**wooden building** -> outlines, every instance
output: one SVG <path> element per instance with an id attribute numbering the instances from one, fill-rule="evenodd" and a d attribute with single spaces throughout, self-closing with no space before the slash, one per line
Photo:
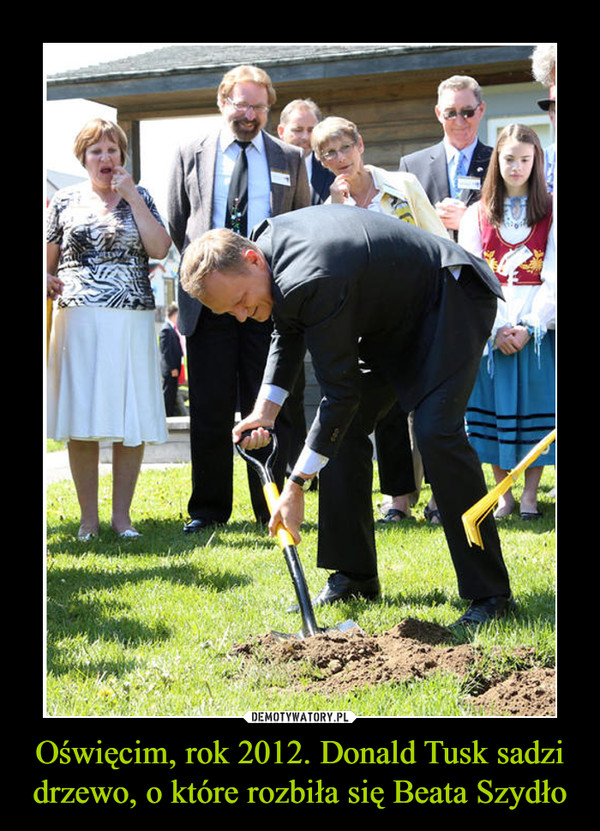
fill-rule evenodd
<path id="1" fill-rule="evenodd" d="M 365 142 L 365 161 L 395 171 L 401 156 L 440 141 L 443 132 L 434 114 L 438 83 L 453 74 L 468 74 L 479 80 L 487 107 L 478 137 L 492 145 L 499 130 L 510 120 L 526 121 L 537 130 L 545 146 L 553 140 L 548 116 L 537 107 L 536 100 L 545 96 L 545 90 L 532 79 L 530 58 L 535 45 L 476 44 L 458 45 L 424 44 L 367 44 L 268 43 L 264 44 L 187 44 L 167 47 L 131 57 L 66 72 L 47 78 L 47 100 L 86 99 L 116 108 L 118 121 L 129 136 L 131 171 L 137 181 L 140 177 L 140 124 L 148 120 L 218 115 L 216 92 L 224 72 L 239 64 L 255 64 L 267 70 L 278 95 L 266 129 L 275 135 L 281 109 L 292 99 L 310 97 L 319 105 L 324 115 L 339 115 L 355 122 Z M 312 418 L 320 396 L 307 358 L 306 419 Z"/>
<path id="2" fill-rule="evenodd" d="M 494 133 L 494 119 L 526 118 L 538 124 L 548 144 L 549 134 L 548 118 L 537 108 L 536 101 L 545 92 L 532 78 L 530 57 L 535 45 L 470 44 L 466 45 L 390 44 L 196 44 L 166 47 L 144 54 L 66 72 L 47 78 L 47 100 L 86 98 L 116 108 L 119 122 L 128 134 L 131 144 L 133 173 L 139 175 L 139 147 L 140 121 L 217 114 L 216 90 L 225 71 L 244 62 L 259 65 L 269 73 L 277 93 L 277 102 L 270 115 L 268 130 L 275 133 L 280 109 L 295 98 L 310 97 L 320 105 L 324 115 L 340 115 L 355 122 L 364 138 L 366 162 L 396 170 L 400 156 L 440 140 L 441 129 L 433 113 L 439 81 L 456 73 L 474 76 L 483 88 L 487 111 L 479 138 L 489 142 Z"/>

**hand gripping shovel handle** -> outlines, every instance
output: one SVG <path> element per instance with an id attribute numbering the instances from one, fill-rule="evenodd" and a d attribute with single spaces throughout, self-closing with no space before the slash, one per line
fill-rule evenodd
<path id="1" fill-rule="evenodd" d="M 287 529 L 282 524 L 277 529 L 277 538 L 284 555 L 289 572 L 292 579 L 302 618 L 302 636 L 306 637 L 314 635 L 321 631 L 317 625 L 305 578 L 293 538 Z M 278 446 L 276 436 L 273 431 L 269 431 L 271 435 L 272 449 L 267 461 L 263 464 L 254 456 L 236 443 L 235 447 L 240 456 L 257 472 L 260 477 L 267 506 L 272 514 L 279 497 L 279 492 L 271 471 L 271 465 L 277 453 Z"/>
<path id="2" fill-rule="evenodd" d="M 273 431 L 269 429 L 271 440 L 272 449 L 265 463 L 261 463 L 257 458 L 237 444 L 235 446 L 239 454 L 258 474 L 261 480 L 263 491 L 269 510 L 272 514 L 279 496 L 279 492 L 276 484 L 273 479 L 271 466 L 278 452 L 278 447 L 276 435 Z M 277 536 L 281 546 L 295 545 L 291 534 L 281 524 L 277 530 Z M 249 431 L 245 435 L 249 435 Z"/>

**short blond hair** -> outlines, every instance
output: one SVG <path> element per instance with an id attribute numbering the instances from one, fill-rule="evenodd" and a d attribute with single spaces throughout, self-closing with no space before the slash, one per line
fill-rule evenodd
<path id="1" fill-rule="evenodd" d="M 333 116 L 329 116 L 315 126 L 311 134 L 311 145 L 318 158 L 321 158 L 321 154 L 326 143 L 333 139 L 342 139 L 346 138 L 354 143 L 358 144 L 360 137 L 356 124 L 346 119 Z"/>
<path id="2" fill-rule="evenodd" d="M 281 111 L 279 124 L 283 124 L 287 123 L 296 111 L 310 111 L 319 123 L 322 119 L 322 114 L 320 109 L 316 103 L 310 98 L 304 99 L 295 99 L 289 102 Z"/>
<path id="3" fill-rule="evenodd" d="M 185 250 L 180 267 L 180 280 L 182 288 L 191 296 L 201 301 L 206 292 L 205 277 L 216 271 L 242 274 L 248 270 L 243 258 L 244 252 L 251 249 L 261 253 L 259 248 L 252 242 L 246 238 L 226 228 L 219 228 L 210 230 L 192 242 Z"/>
<path id="4" fill-rule="evenodd" d="M 235 84 L 247 82 L 252 82 L 264 86 L 267 92 L 269 108 L 276 103 L 276 93 L 269 76 L 266 72 L 259 67 L 248 65 L 242 65 L 229 70 L 223 77 L 218 88 L 217 97 L 217 102 L 220 109 L 222 103 L 230 94 Z"/>

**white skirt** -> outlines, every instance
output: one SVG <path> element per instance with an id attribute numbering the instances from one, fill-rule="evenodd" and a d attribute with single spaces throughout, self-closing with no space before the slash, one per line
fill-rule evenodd
<path id="1" fill-rule="evenodd" d="M 48 363 L 47 386 L 47 423 L 48 437 L 61 441 L 72 439 L 122 442 L 127 446 L 137 446 L 143 443 L 161 443 L 167 441 L 167 429 L 160 374 L 153 310 L 136 311 L 85 306 L 59 309 L 54 313 Z"/>

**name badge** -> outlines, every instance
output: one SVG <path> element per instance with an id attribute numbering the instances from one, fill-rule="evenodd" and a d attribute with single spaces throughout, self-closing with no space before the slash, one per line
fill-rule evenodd
<path id="1" fill-rule="evenodd" d="M 525 262 L 532 257 L 532 253 L 526 245 L 523 245 L 518 248 L 504 255 L 498 266 L 498 272 L 502 275 L 509 276 L 515 271 Z"/>
<path id="2" fill-rule="evenodd" d="M 291 186 L 291 178 L 289 174 L 283 171 L 271 170 L 271 179 L 272 183 L 281 185 L 289 187 Z"/>
<path id="3" fill-rule="evenodd" d="M 459 176 L 457 182 L 458 188 L 461 190 L 481 190 L 481 180 L 479 177 L 471 176 Z"/>

